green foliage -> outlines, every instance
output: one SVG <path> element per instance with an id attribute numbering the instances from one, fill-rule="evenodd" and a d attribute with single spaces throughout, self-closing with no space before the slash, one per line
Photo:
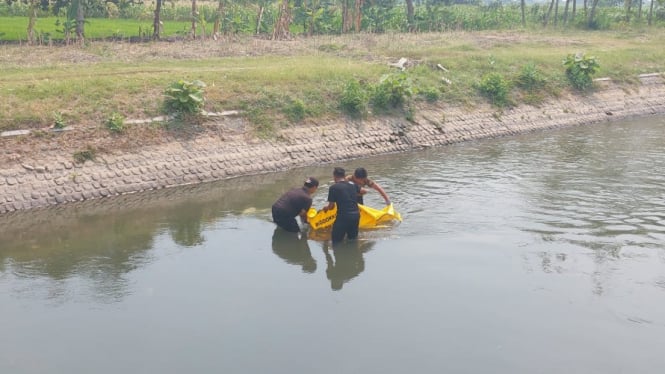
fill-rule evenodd
<path id="1" fill-rule="evenodd" d="M 502 74 L 494 72 L 484 75 L 478 85 L 478 88 L 481 94 L 487 98 L 495 105 L 501 107 L 506 105 L 509 103 L 508 94 L 510 87 L 509 83 Z"/>
<path id="2" fill-rule="evenodd" d="M 384 110 L 403 107 L 404 105 L 408 103 L 413 94 L 412 82 L 404 72 L 385 75 L 382 77 L 378 84 L 373 87 L 370 102 L 375 109 Z"/>
<path id="3" fill-rule="evenodd" d="M 94 160 L 94 159 L 96 155 L 96 150 L 92 147 L 87 145 L 86 149 L 79 151 L 78 151 L 73 154 L 74 161 L 78 163 L 83 163 L 88 160 Z"/>
<path id="4" fill-rule="evenodd" d="M 181 115 L 196 114 L 200 113 L 205 102 L 204 93 L 205 83 L 198 80 L 190 81 L 180 80 L 171 84 L 165 91 L 164 110 L 165 108 L 166 113 L 178 116 Z"/>
<path id="5" fill-rule="evenodd" d="M 568 79 L 574 88 L 581 90 L 586 90 L 592 87 L 593 81 L 591 76 L 596 73 L 600 66 L 595 57 L 588 57 L 581 53 L 574 54 L 568 54 L 566 58 L 563 61 L 563 66 L 565 66 L 565 72 Z"/>
<path id="6" fill-rule="evenodd" d="M 294 99 L 289 102 L 283 110 L 283 111 L 287 117 L 291 122 L 299 122 L 303 120 L 307 116 L 309 111 L 303 101 L 298 99 Z"/>
<path id="7" fill-rule="evenodd" d="M 366 91 L 357 80 L 353 79 L 346 84 L 341 96 L 341 107 L 343 111 L 352 116 L 362 116 L 366 112 L 368 100 L 368 96 Z"/>
<path id="8" fill-rule="evenodd" d="M 425 98 L 426 101 L 430 102 L 434 102 L 438 101 L 441 97 L 441 92 L 439 89 L 429 86 L 431 87 L 425 87 L 418 90 L 419 95 Z"/>
<path id="9" fill-rule="evenodd" d="M 124 131 L 125 126 L 124 121 L 124 117 L 120 114 L 116 112 L 114 112 L 107 118 L 106 123 L 106 127 L 111 131 L 117 133 Z"/>
<path id="10" fill-rule="evenodd" d="M 62 129 L 66 127 L 66 123 L 61 112 L 53 112 L 54 123 L 53 124 L 53 128 L 60 129 Z"/>
<path id="11" fill-rule="evenodd" d="M 538 90 L 543 88 L 547 82 L 547 80 L 534 63 L 529 63 L 523 66 L 516 80 L 516 85 L 522 89 L 529 91 L 533 91 Z"/>

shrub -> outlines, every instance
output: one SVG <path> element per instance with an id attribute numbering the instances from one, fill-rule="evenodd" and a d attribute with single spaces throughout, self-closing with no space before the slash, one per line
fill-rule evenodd
<path id="1" fill-rule="evenodd" d="M 124 129 L 124 117 L 118 113 L 114 112 L 107 118 L 106 122 L 106 126 L 110 131 L 118 133 L 123 131 Z"/>
<path id="2" fill-rule="evenodd" d="M 596 73 L 600 66 L 595 57 L 587 57 L 583 54 L 578 53 L 574 55 L 569 53 L 563 61 L 563 64 L 566 68 L 566 76 L 573 87 L 579 90 L 587 90 L 592 86 L 593 82 L 591 76 Z"/>
<path id="3" fill-rule="evenodd" d="M 184 114 L 197 114 L 201 112 L 205 101 L 204 96 L 204 89 L 206 86 L 204 82 L 197 80 L 191 81 L 179 80 L 181 81 L 173 82 L 165 91 L 165 97 L 164 106 L 166 113 L 178 116 Z"/>
<path id="4" fill-rule="evenodd" d="M 542 88 L 547 83 L 547 79 L 543 75 L 538 69 L 534 63 L 530 63 L 523 66 L 516 80 L 517 86 L 525 90 L 530 91 L 536 90 Z"/>
<path id="5" fill-rule="evenodd" d="M 308 111 L 305 105 L 302 101 L 298 99 L 293 99 L 283 110 L 289 120 L 293 122 L 300 122 L 305 118 L 308 113 Z"/>
<path id="6" fill-rule="evenodd" d="M 493 72 L 483 76 L 479 85 L 478 88 L 482 95 L 486 97 L 495 105 L 500 106 L 504 106 L 508 104 L 508 100 L 509 84 L 501 74 Z"/>
<path id="7" fill-rule="evenodd" d="M 374 87 L 370 101 L 375 109 L 385 109 L 401 107 L 409 101 L 413 94 L 411 80 L 403 73 L 384 75 L 378 84 Z"/>
<path id="8" fill-rule="evenodd" d="M 431 102 L 435 102 L 439 100 L 441 96 L 441 91 L 438 89 L 434 87 L 426 87 L 419 90 L 419 94 L 423 97 L 424 97 L 426 101 Z"/>
<path id="9" fill-rule="evenodd" d="M 53 128 L 60 129 L 62 129 L 66 127 L 66 124 L 63 117 L 62 113 L 58 112 L 53 112 L 54 123 L 53 124 Z"/>
<path id="10" fill-rule="evenodd" d="M 366 112 L 368 98 L 366 92 L 357 80 L 354 79 L 347 82 L 341 96 L 341 108 L 348 114 L 355 116 L 361 116 Z"/>

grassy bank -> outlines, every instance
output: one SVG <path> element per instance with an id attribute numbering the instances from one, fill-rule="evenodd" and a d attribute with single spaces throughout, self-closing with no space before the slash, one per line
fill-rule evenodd
<path id="1" fill-rule="evenodd" d="M 206 82 L 204 109 L 209 111 L 240 110 L 261 130 L 309 119 L 316 120 L 345 115 L 340 106 L 342 92 L 349 81 L 377 83 L 383 75 L 398 71 L 387 64 L 404 57 L 409 60 L 405 74 L 413 91 L 413 106 L 433 100 L 444 104 L 470 106 L 486 100 L 478 89 L 482 77 L 490 73 L 499 73 L 508 84 L 509 103 L 529 102 L 534 104 L 571 89 L 565 75 L 562 61 L 568 54 L 580 52 L 597 57 L 600 67 L 596 77 L 609 77 L 630 87 L 638 73 L 665 72 L 665 30 L 614 32 L 521 32 L 359 35 L 331 36 L 278 42 L 247 38 L 212 41 L 166 42 L 138 44 L 94 42 L 84 47 L 32 47 L 12 45 L 3 46 L 0 56 L 0 131 L 51 126 L 57 116 L 70 125 L 101 126 L 112 113 L 119 113 L 126 118 L 146 118 L 160 114 L 164 90 L 170 83 L 182 79 Z M 528 90 L 520 89 L 515 83 L 527 65 L 535 67 L 540 80 L 537 87 Z"/>

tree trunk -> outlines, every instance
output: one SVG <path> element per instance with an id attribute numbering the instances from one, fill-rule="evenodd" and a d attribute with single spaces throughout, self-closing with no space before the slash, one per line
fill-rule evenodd
<path id="1" fill-rule="evenodd" d="M 161 24 L 160 16 L 161 14 L 162 0 L 156 0 L 156 7 L 154 12 L 153 25 L 153 32 L 152 39 L 155 40 L 160 40 Z"/>
<path id="2" fill-rule="evenodd" d="M 342 33 L 346 33 L 350 30 L 351 20 L 351 19 L 348 0 L 342 0 Z"/>
<path id="3" fill-rule="evenodd" d="M 595 11 L 599 0 L 593 0 L 592 6 L 587 19 L 587 27 L 590 28 L 593 24 L 595 15 Z"/>
<path id="4" fill-rule="evenodd" d="M 289 28 L 291 20 L 290 10 L 288 0 L 282 0 L 280 6 L 276 23 L 273 32 L 272 39 L 275 40 L 284 39 L 288 38 L 290 33 Z"/>
<path id="5" fill-rule="evenodd" d="M 261 22 L 263 22 L 263 12 L 266 8 L 262 5 L 260 5 L 259 8 L 259 14 L 256 18 L 256 35 L 259 35 L 261 32 Z"/>
<path id="6" fill-rule="evenodd" d="M 82 0 L 79 0 L 77 5 L 76 22 L 76 33 L 77 43 L 82 45 L 84 42 L 84 33 L 85 35 L 84 28 L 85 19 L 84 12 L 84 5 Z"/>
<path id="7" fill-rule="evenodd" d="M 222 21 L 224 17 L 224 0 L 218 0 L 217 14 L 213 28 L 213 38 L 216 38 L 221 35 L 221 27 Z M 258 25 L 257 27 L 257 34 L 258 32 Z M 259 18 L 259 22 L 260 24 L 260 20 Z"/>
<path id="8" fill-rule="evenodd" d="M 36 21 L 37 17 L 37 13 L 38 1 L 36 0 L 31 0 L 30 2 L 29 19 L 28 27 L 27 28 L 28 44 L 33 44 L 35 39 L 34 32 L 34 28 Z"/>
<path id="9" fill-rule="evenodd" d="M 584 0 L 583 4 L 584 16 L 586 18 L 588 18 L 588 0 Z"/>
<path id="10" fill-rule="evenodd" d="M 525 0 L 521 0 L 520 3 L 521 17 L 522 27 L 526 27 L 525 14 Z"/>
<path id="11" fill-rule="evenodd" d="M 362 11 L 363 0 L 355 0 L 355 29 L 356 33 L 361 31 Z"/>
<path id="12" fill-rule="evenodd" d="M 413 0 L 406 0 L 407 16 L 408 31 L 410 32 L 414 32 L 415 31 L 414 10 L 414 5 Z"/>
<path id="13" fill-rule="evenodd" d="M 651 26 L 652 24 L 652 18 L 653 14 L 654 2 L 656 0 L 651 0 L 649 13 L 648 18 L 648 25 Z"/>
<path id="14" fill-rule="evenodd" d="M 569 10 L 569 5 L 571 0 L 566 0 L 564 10 L 563 21 L 563 23 L 564 27 L 567 23 Z M 572 0 L 574 1 L 576 0 Z"/>
<path id="15" fill-rule="evenodd" d="M 575 22 L 576 14 L 576 6 L 577 0 L 572 0 L 573 4 L 572 14 L 571 15 L 571 19 L 573 23 Z"/>
<path id="16" fill-rule="evenodd" d="M 638 20 L 641 20 L 643 4 L 643 0 L 639 0 L 638 10 L 638 14 L 637 16 Z"/>
<path id="17" fill-rule="evenodd" d="M 196 0 L 192 0 L 192 19 L 191 34 L 193 39 L 196 39 L 198 13 L 197 8 L 197 4 Z"/>
<path id="18" fill-rule="evenodd" d="M 625 0 L 625 4 L 626 14 L 625 18 L 626 22 L 630 22 L 632 6 L 632 0 Z"/>
<path id="19" fill-rule="evenodd" d="M 543 24 L 544 27 L 547 27 L 554 5 L 554 2 L 557 0 L 551 0 L 549 7 L 544 19 Z"/>
<path id="20" fill-rule="evenodd" d="M 558 18 L 559 4 L 559 0 L 555 0 L 555 4 L 554 19 L 554 25 L 557 26 L 558 24 Z"/>

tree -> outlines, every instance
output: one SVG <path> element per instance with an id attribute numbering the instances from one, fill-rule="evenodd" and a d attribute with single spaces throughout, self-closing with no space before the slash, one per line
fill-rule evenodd
<path id="1" fill-rule="evenodd" d="M 273 31 L 272 40 L 287 39 L 290 35 L 290 31 L 289 29 L 291 21 L 291 10 L 289 0 L 282 0 L 280 4 L 278 15 Z"/>
<path id="2" fill-rule="evenodd" d="M 625 6 L 626 14 L 625 18 L 626 22 L 630 22 L 631 15 L 632 9 L 632 0 L 625 0 L 624 2 Z"/>
<path id="3" fill-rule="evenodd" d="M 222 23 L 225 17 L 226 9 L 227 4 L 228 6 L 227 0 L 218 0 L 218 5 L 216 11 L 215 18 L 213 26 L 212 37 L 215 39 L 221 35 L 222 31 Z M 263 11 L 263 1 L 259 5 L 261 10 L 257 21 L 257 34 L 258 32 L 258 24 L 260 24 Z"/>
<path id="4" fill-rule="evenodd" d="M 547 27 L 552 11 L 554 7 L 554 4 L 556 0 L 551 0 L 548 10 L 544 18 L 543 22 L 543 26 L 546 27 Z"/>
<path id="5" fill-rule="evenodd" d="M 407 17 L 408 31 L 411 32 L 415 31 L 415 24 L 414 9 L 414 5 L 413 0 L 406 0 Z"/>
<path id="6" fill-rule="evenodd" d="M 162 0 L 156 0 L 156 5 L 154 13 L 153 24 L 153 34 L 152 36 L 153 40 L 159 40 L 160 38 L 161 26 L 161 22 L 160 17 L 162 5 Z"/>
<path id="7" fill-rule="evenodd" d="M 84 44 L 85 32 L 84 26 L 85 22 L 85 15 L 84 0 L 72 0 L 72 3 L 70 9 L 71 10 L 70 14 L 76 14 L 75 19 L 75 28 L 76 40 L 78 44 Z"/>
<path id="8" fill-rule="evenodd" d="M 34 31 L 34 27 L 36 22 L 37 16 L 37 11 L 39 4 L 39 0 L 30 0 L 29 5 L 29 19 L 27 31 L 28 37 L 28 43 L 33 44 L 35 40 Z"/>
<path id="9" fill-rule="evenodd" d="M 563 19 L 563 25 L 565 26 L 567 23 L 568 18 L 569 6 L 571 0 L 566 0 L 565 3 Z M 576 0 L 572 0 L 574 1 Z"/>
<path id="10" fill-rule="evenodd" d="M 192 19 L 191 34 L 193 39 L 197 39 L 196 38 L 197 21 L 199 17 L 198 11 L 197 4 L 196 0 L 192 0 Z"/>
<path id="11" fill-rule="evenodd" d="M 355 0 L 354 17 L 355 31 L 357 32 L 361 32 L 362 12 L 363 0 Z"/>
<path id="12" fill-rule="evenodd" d="M 597 7 L 599 0 L 593 0 L 591 9 L 588 14 L 587 21 L 587 27 L 592 29 L 595 25 L 595 19 L 594 21 L 596 8 Z"/>
<path id="13" fill-rule="evenodd" d="M 341 32 L 343 33 L 347 33 L 351 28 L 351 26 L 353 21 L 351 16 L 349 0 L 341 0 L 342 10 L 342 28 Z"/>

